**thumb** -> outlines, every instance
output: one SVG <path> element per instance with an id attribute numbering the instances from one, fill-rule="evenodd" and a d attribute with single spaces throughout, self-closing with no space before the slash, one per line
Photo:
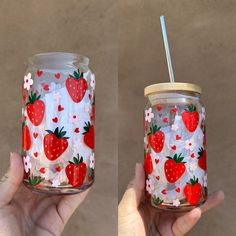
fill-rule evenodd
<path id="1" fill-rule="evenodd" d="M 19 187 L 22 182 L 23 178 L 23 173 L 24 173 L 23 169 L 23 165 L 21 157 L 16 153 L 11 153 L 10 156 L 10 167 L 8 171 L 2 178 L 0 182 L 0 207 L 1 207 L 8 204 L 11 201 Z"/>
<path id="2" fill-rule="evenodd" d="M 189 212 L 178 218 L 177 218 L 172 227 L 172 230 L 175 236 L 182 236 L 189 232 L 198 221 L 200 219 L 201 215 L 201 209 L 199 208 L 195 208 Z"/>
<path id="3" fill-rule="evenodd" d="M 135 210 L 139 207 L 143 193 L 144 193 L 145 180 L 145 176 L 144 172 L 143 165 L 139 163 L 137 163 L 135 169 L 135 177 L 129 184 L 125 193 L 124 194 L 122 199 L 119 205 L 119 208 L 121 208 L 125 207 L 126 211 L 131 211 Z"/>

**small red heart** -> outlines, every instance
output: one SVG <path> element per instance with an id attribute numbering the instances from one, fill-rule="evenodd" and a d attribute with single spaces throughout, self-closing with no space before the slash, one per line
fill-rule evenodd
<path id="1" fill-rule="evenodd" d="M 155 163 L 158 164 L 159 163 L 159 159 L 155 159 Z"/>
<path id="2" fill-rule="evenodd" d="M 92 96 L 90 93 L 88 96 L 90 101 L 92 97 Z"/>
<path id="3" fill-rule="evenodd" d="M 26 121 L 27 117 L 25 115 L 24 117 L 24 121 Z"/>
<path id="4" fill-rule="evenodd" d="M 92 176 L 88 176 L 88 180 L 89 182 L 92 181 Z"/>
<path id="5" fill-rule="evenodd" d="M 176 140 L 180 140 L 181 138 L 181 136 L 177 135 L 176 136 Z"/>
<path id="6" fill-rule="evenodd" d="M 164 189 L 163 191 L 162 189 L 162 194 L 166 195 L 167 193 L 166 189 Z"/>
<path id="7" fill-rule="evenodd" d="M 46 84 L 44 86 L 43 84 L 43 88 L 45 91 L 49 91 L 49 86 L 50 85 Z"/>
<path id="8" fill-rule="evenodd" d="M 75 128 L 74 132 L 77 133 L 79 133 L 79 128 Z"/>
<path id="9" fill-rule="evenodd" d="M 162 105 L 157 105 L 156 108 L 159 112 L 163 107 Z"/>
<path id="10" fill-rule="evenodd" d="M 54 75 L 56 79 L 60 79 L 60 73 L 57 73 Z"/>
<path id="11" fill-rule="evenodd" d="M 171 148 L 172 150 L 176 150 L 176 145 L 173 145 Z"/>
<path id="12" fill-rule="evenodd" d="M 42 76 L 43 72 L 44 71 L 38 70 L 37 73 L 38 77 Z"/>
<path id="13" fill-rule="evenodd" d="M 34 152 L 36 153 L 33 153 L 36 158 L 38 157 L 38 152 Z"/>
<path id="14" fill-rule="evenodd" d="M 193 159 L 195 157 L 194 153 L 192 153 L 191 156 Z"/>
<path id="15" fill-rule="evenodd" d="M 58 110 L 59 112 L 65 110 L 63 109 L 65 108 L 60 105 L 58 105 Z"/>
<path id="16" fill-rule="evenodd" d="M 58 166 L 55 168 L 56 172 L 60 172 L 62 170 L 61 166 Z"/>
<path id="17" fill-rule="evenodd" d="M 43 167 L 39 169 L 39 172 L 43 174 L 46 172 L 45 168 Z"/>
<path id="18" fill-rule="evenodd" d="M 59 122 L 58 121 L 58 118 L 56 117 L 55 117 L 51 120 L 55 123 Z"/>
<path id="19" fill-rule="evenodd" d="M 38 133 L 34 132 L 33 135 L 34 138 L 36 139 L 38 137 Z"/>
<path id="20" fill-rule="evenodd" d="M 163 120 L 164 123 L 168 123 L 168 121 L 169 121 L 167 117 L 166 116 Z"/>
<path id="21" fill-rule="evenodd" d="M 176 188 L 175 191 L 179 193 L 180 192 L 180 188 Z"/>
<path id="22" fill-rule="evenodd" d="M 156 176 L 156 179 L 159 180 L 160 180 L 160 176 Z"/>
<path id="23" fill-rule="evenodd" d="M 177 108 L 173 108 L 172 111 L 174 113 L 176 113 L 178 111 Z"/>

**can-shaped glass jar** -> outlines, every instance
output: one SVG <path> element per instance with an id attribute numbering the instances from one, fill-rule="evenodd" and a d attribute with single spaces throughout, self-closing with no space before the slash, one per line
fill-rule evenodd
<path id="1" fill-rule="evenodd" d="M 95 133 L 94 129 L 95 113 L 95 76 L 89 68 L 89 59 L 83 56 L 71 53 L 54 52 L 38 54 L 30 58 L 28 66 L 23 83 L 23 105 L 22 112 L 23 116 L 22 135 L 22 156 L 25 170 L 24 181 L 25 185 L 34 191 L 56 194 L 70 194 L 82 192 L 94 183 L 94 137 Z"/>
<path id="2" fill-rule="evenodd" d="M 201 89 L 198 85 L 183 83 L 162 83 L 147 86 L 144 92 L 148 100 L 144 113 L 144 128 L 145 132 L 144 141 L 144 166 L 146 178 L 146 200 L 154 207 L 165 210 L 184 211 L 189 210 L 204 203 L 207 197 L 207 182 L 206 161 L 205 108 L 201 105 L 200 100 Z"/>

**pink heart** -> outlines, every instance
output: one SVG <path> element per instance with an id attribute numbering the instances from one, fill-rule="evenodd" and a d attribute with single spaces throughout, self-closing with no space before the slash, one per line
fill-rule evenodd
<path id="1" fill-rule="evenodd" d="M 60 105 L 58 105 L 58 110 L 59 112 L 65 110 L 63 109 L 65 108 Z"/>
<path id="2" fill-rule="evenodd" d="M 43 72 L 44 71 L 38 70 L 37 73 L 38 77 L 42 76 Z"/>
<path id="3" fill-rule="evenodd" d="M 36 139 L 38 137 L 38 133 L 34 132 L 33 135 L 34 138 Z"/>
<path id="4" fill-rule="evenodd" d="M 55 123 L 59 122 L 58 121 L 58 118 L 56 117 L 55 117 L 51 120 Z"/>
<path id="5" fill-rule="evenodd" d="M 60 73 L 57 73 L 54 75 L 56 79 L 60 79 Z"/>
<path id="6" fill-rule="evenodd" d="M 177 108 L 173 108 L 172 111 L 174 113 L 176 113 L 178 111 Z"/>
<path id="7" fill-rule="evenodd" d="M 43 89 L 46 91 L 50 90 L 49 89 L 49 85 L 47 84 L 45 85 L 43 85 Z"/>
<path id="8" fill-rule="evenodd" d="M 167 193 L 166 189 L 164 189 L 163 191 L 162 189 L 162 194 L 166 195 Z"/>
<path id="9" fill-rule="evenodd" d="M 176 140 L 180 140 L 181 138 L 181 136 L 177 135 L 176 136 Z"/>
<path id="10" fill-rule="evenodd" d="M 179 193 L 180 192 L 180 188 L 176 188 L 175 191 Z"/>
<path id="11" fill-rule="evenodd" d="M 159 112 L 163 107 L 162 105 L 157 105 L 156 108 Z"/>
<path id="12" fill-rule="evenodd" d="M 168 123 L 168 121 L 169 121 L 167 117 L 166 116 L 163 120 L 164 123 Z"/>

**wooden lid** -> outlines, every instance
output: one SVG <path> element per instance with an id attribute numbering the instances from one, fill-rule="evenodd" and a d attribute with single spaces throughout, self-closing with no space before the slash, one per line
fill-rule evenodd
<path id="1" fill-rule="evenodd" d="M 149 95 L 153 93 L 163 92 L 176 91 L 185 91 L 194 92 L 199 94 L 203 93 L 202 92 L 201 88 L 197 85 L 189 83 L 179 83 L 177 82 L 173 83 L 167 82 L 169 83 L 160 83 L 147 86 L 144 90 L 144 94 L 145 96 Z"/>

